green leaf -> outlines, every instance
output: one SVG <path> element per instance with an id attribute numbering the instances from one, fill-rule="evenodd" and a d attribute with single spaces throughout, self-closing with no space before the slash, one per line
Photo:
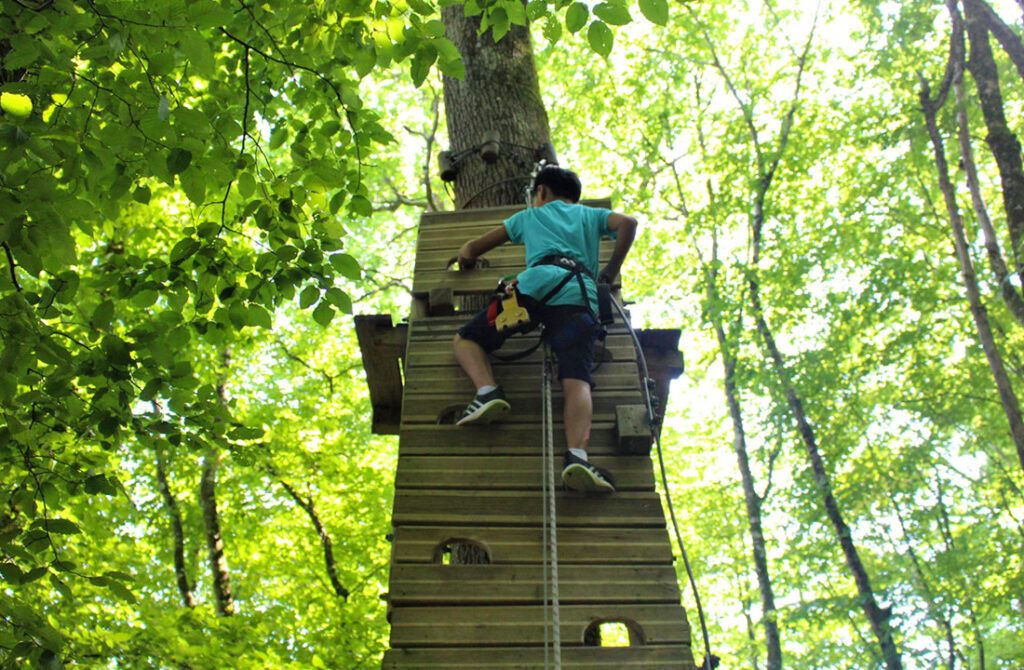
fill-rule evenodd
<path id="1" fill-rule="evenodd" d="M 299 255 L 299 251 L 296 247 L 289 245 L 285 245 L 276 250 L 275 253 L 280 260 L 286 262 L 291 261 Z"/>
<path id="2" fill-rule="evenodd" d="M 87 478 L 84 484 L 84 489 L 87 494 L 93 495 L 97 494 L 116 495 L 117 489 L 110 482 L 106 476 L 102 475 L 94 475 Z"/>
<path id="3" fill-rule="evenodd" d="M 361 279 L 361 272 L 359 264 L 355 258 L 348 254 L 342 253 L 330 255 L 329 260 L 334 269 L 350 280 L 357 281 Z"/>
<path id="4" fill-rule="evenodd" d="M 22 572 L 16 564 L 8 562 L 0 563 L 0 574 L 6 582 L 16 585 L 21 584 Z"/>
<path id="5" fill-rule="evenodd" d="M 50 574 L 49 580 L 52 586 L 66 599 L 72 599 L 73 596 L 70 588 L 66 583 L 61 580 L 54 574 Z M 57 667 L 61 667 L 59 664 Z"/>
<path id="6" fill-rule="evenodd" d="M 28 118 L 31 114 L 33 105 L 31 100 L 28 96 L 20 94 L 0 92 L 0 108 L 4 113 L 16 118 Z M 7 64 L 5 58 L 5 65 Z"/>
<path id="7" fill-rule="evenodd" d="M 465 67 L 464 62 L 460 59 L 453 59 L 451 60 L 443 60 L 439 62 L 439 67 L 444 75 L 456 79 L 461 80 L 465 80 Z"/>
<path id="8" fill-rule="evenodd" d="M 410 67 L 410 73 L 414 86 L 419 87 L 424 81 L 430 71 L 431 67 L 437 58 L 437 51 L 431 45 L 427 44 L 419 48 L 412 60 Z"/>
<path id="9" fill-rule="evenodd" d="M 605 23 L 596 20 L 589 25 L 587 36 L 589 45 L 595 52 L 602 56 L 607 57 L 611 52 L 613 41 L 613 35 L 611 30 Z"/>
<path id="10" fill-rule="evenodd" d="M 667 24 L 669 16 L 668 0 L 639 0 L 638 4 L 641 12 L 648 20 L 655 24 L 663 26 Z"/>
<path id="11" fill-rule="evenodd" d="M 425 16 L 429 16 L 435 12 L 434 6 L 424 0 L 408 0 L 408 4 L 411 9 L 418 14 Z"/>
<path id="12" fill-rule="evenodd" d="M 617 25 L 624 25 L 630 23 L 632 19 L 626 6 L 616 2 L 606 2 L 598 4 L 594 8 L 594 14 L 608 24 Z"/>
<path id="13" fill-rule="evenodd" d="M 184 238 L 177 243 L 171 250 L 169 260 L 171 264 L 178 264 L 185 260 L 197 252 L 201 247 L 201 243 L 193 238 Z"/>
<path id="14" fill-rule="evenodd" d="M 261 305 L 253 303 L 248 304 L 248 325 L 257 327 L 261 327 L 269 329 L 272 328 L 272 319 L 268 310 Z"/>
<path id="15" fill-rule="evenodd" d="M 168 173 L 173 176 L 181 173 L 192 163 L 192 153 L 186 149 L 176 148 L 171 150 L 167 157 L 166 164 Z"/>
<path id="16" fill-rule="evenodd" d="M 252 174 L 246 170 L 238 174 L 237 183 L 239 193 L 244 199 L 248 199 L 254 194 L 256 186 L 255 180 Z"/>
<path id="17" fill-rule="evenodd" d="M 321 294 L 319 288 L 315 286 L 308 286 L 300 293 L 299 300 L 300 309 L 305 309 L 314 304 L 319 299 Z"/>
<path id="18" fill-rule="evenodd" d="M 313 310 L 313 319 L 322 326 L 327 327 L 335 316 L 335 310 L 333 309 L 323 301 Z"/>
<path id="19" fill-rule="evenodd" d="M 283 145 L 289 134 L 288 126 L 282 125 L 272 131 L 269 144 L 270 149 L 276 149 Z"/>
<path id="20" fill-rule="evenodd" d="M 204 201 L 206 192 L 206 180 L 203 171 L 197 167 L 181 174 L 180 179 L 182 188 L 189 200 L 196 205 L 202 205 Z"/>
<path id="21" fill-rule="evenodd" d="M 143 204 L 149 204 L 151 197 L 151 190 L 146 186 L 140 186 L 136 188 L 132 194 L 132 199 L 136 202 Z"/>
<path id="22" fill-rule="evenodd" d="M 565 21 L 565 27 L 569 32 L 574 34 L 583 28 L 587 23 L 589 16 L 589 9 L 583 2 L 575 2 L 566 10 Z"/>
<path id="23" fill-rule="evenodd" d="M 348 209 L 353 213 L 362 216 L 371 216 L 373 213 L 373 209 L 372 205 L 368 199 L 361 195 L 354 195 L 348 205 Z"/>
<path id="24" fill-rule="evenodd" d="M 348 314 L 352 314 L 352 304 L 351 299 L 343 290 L 333 287 L 326 291 L 325 296 L 326 300 L 337 307 L 343 313 Z"/>
<path id="25" fill-rule="evenodd" d="M 82 532 L 78 525 L 71 521 L 66 519 L 55 518 L 45 522 L 44 527 L 49 533 L 68 534 L 77 534 Z"/>

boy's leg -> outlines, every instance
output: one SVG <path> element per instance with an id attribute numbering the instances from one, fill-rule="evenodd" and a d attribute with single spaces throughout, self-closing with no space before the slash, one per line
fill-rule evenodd
<path id="1" fill-rule="evenodd" d="M 455 356 L 460 365 L 470 378 L 477 389 L 488 386 L 496 386 L 496 384 L 487 354 L 481 345 L 472 340 L 466 339 L 456 333 L 453 343 L 453 348 Z"/>
<path id="2" fill-rule="evenodd" d="M 547 327 L 552 329 L 551 343 L 559 363 L 559 368 L 564 397 L 564 418 L 567 446 L 562 477 L 566 487 L 572 490 L 595 493 L 610 493 L 615 491 L 610 475 L 589 462 L 586 451 L 589 439 L 593 414 L 591 390 L 591 371 L 593 366 L 596 325 L 586 312 L 552 310 L 544 315 L 551 317 Z"/>
<path id="3" fill-rule="evenodd" d="M 564 396 L 564 423 L 568 448 L 586 451 L 592 423 L 593 409 L 590 383 L 580 379 L 563 378 L 562 385 Z"/>
<path id="4" fill-rule="evenodd" d="M 499 348 L 506 338 L 500 334 L 490 325 L 485 309 L 462 327 L 455 336 L 453 342 L 453 349 L 456 359 L 469 377 L 478 391 L 456 423 L 461 426 L 470 423 L 489 423 L 509 411 L 510 407 L 500 386 L 496 384 L 486 352 Z"/>

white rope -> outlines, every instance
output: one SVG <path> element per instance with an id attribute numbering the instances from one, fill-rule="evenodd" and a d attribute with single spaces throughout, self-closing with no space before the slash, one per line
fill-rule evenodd
<path id="1" fill-rule="evenodd" d="M 543 401 L 542 422 L 543 438 L 542 452 L 543 464 L 542 469 L 544 501 L 547 508 L 544 518 L 544 536 L 545 550 L 544 554 L 545 606 L 545 667 L 551 667 L 548 654 L 549 638 L 548 631 L 549 625 L 552 634 L 550 644 L 553 651 L 553 663 L 556 670 L 561 670 L 561 658 L 559 588 L 557 548 L 557 522 L 553 454 L 554 448 L 552 398 L 552 372 L 551 353 L 549 345 L 545 342 L 544 347 L 543 364 Z"/>

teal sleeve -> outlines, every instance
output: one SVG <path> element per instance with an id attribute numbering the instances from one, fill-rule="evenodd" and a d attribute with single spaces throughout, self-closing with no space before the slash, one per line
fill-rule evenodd
<path id="1" fill-rule="evenodd" d="M 504 225 L 510 241 L 515 244 L 523 244 L 523 226 L 525 216 L 528 210 L 523 210 L 513 215 L 504 221 Z"/>
<path id="2" fill-rule="evenodd" d="M 616 238 L 616 233 L 608 230 L 607 223 L 611 210 L 602 208 L 592 208 L 590 213 L 592 224 L 596 229 L 599 237 L 608 237 L 612 239 Z"/>

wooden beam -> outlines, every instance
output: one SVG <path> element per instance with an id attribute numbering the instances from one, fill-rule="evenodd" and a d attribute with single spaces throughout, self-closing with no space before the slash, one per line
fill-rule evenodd
<path id="1" fill-rule="evenodd" d="M 546 658 L 544 648 L 499 647 L 464 649 L 395 649 L 387 651 L 384 656 L 382 670 L 435 670 L 439 668 L 462 670 L 530 669 L 539 670 L 551 665 L 551 651 Z M 569 670 L 694 670 L 691 645 L 673 645 L 618 647 L 563 647 L 561 651 L 562 668 Z"/>
<path id="2" fill-rule="evenodd" d="M 372 431 L 377 434 L 398 434 L 401 421 L 403 386 L 401 362 L 404 362 L 408 329 L 406 324 L 393 325 L 391 315 L 355 315 L 355 324 L 373 410 Z"/>

